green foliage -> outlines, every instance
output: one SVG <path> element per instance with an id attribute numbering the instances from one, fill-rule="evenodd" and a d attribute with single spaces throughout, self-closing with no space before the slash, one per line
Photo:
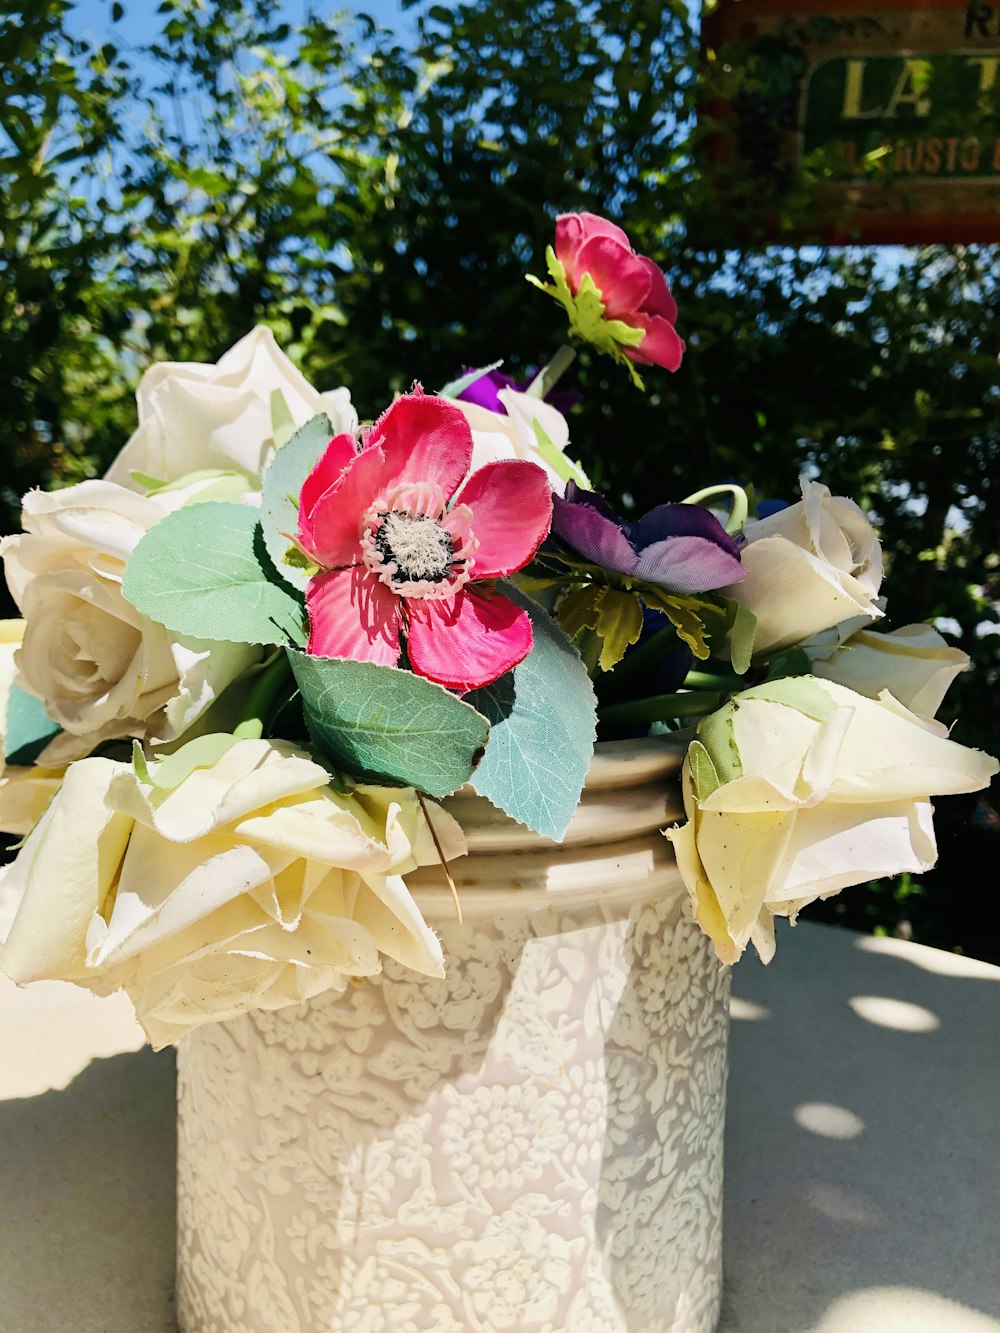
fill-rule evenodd
<path id="1" fill-rule="evenodd" d="M 504 586 L 504 593 L 527 611 L 532 620 L 534 643 L 531 653 L 510 673 L 493 684 L 468 694 L 466 700 L 487 717 L 492 726 L 485 754 L 472 779 L 474 790 L 541 835 L 560 842 L 577 806 L 592 754 L 595 731 L 595 699 L 592 684 L 578 653 L 554 627 L 547 613 L 509 584 Z"/>
<path id="2" fill-rule="evenodd" d="M 288 655 L 301 694 L 307 724 L 315 746 L 339 769 L 368 779 L 412 785 L 436 798 L 449 795 L 469 779 L 485 748 L 491 727 L 483 715 L 439 685 L 401 669 L 364 662 L 317 657 L 289 650 Z"/>
<path id="3" fill-rule="evenodd" d="M 62 729 L 47 716 L 42 701 L 27 693 L 16 681 L 9 686 L 6 714 L 2 730 L 3 758 L 5 762 L 14 765 L 30 765 L 47 745 Z"/>
<path id="4" fill-rule="evenodd" d="M 300 428 L 275 454 L 263 478 L 261 513 L 261 524 L 265 546 L 282 579 L 303 591 L 307 588 L 311 574 L 316 570 L 303 559 L 297 561 L 298 549 L 293 547 L 294 554 L 289 554 L 289 544 L 298 527 L 298 496 L 305 481 L 325 451 L 333 432 L 330 419 L 321 413 Z"/>
<path id="5" fill-rule="evenodd" d="M 301 601 L 282 586 L 266 552 L 256 510 L 249 506 L 227 503 L 205 503 L 182 508 L 160 521 L 142 538 L 128 562 L 123 582 L 123 594 L 141 613 L 177 633 L 203 639 L 256 644 L 297 645 L 304 643 L 304 611 Z"/>

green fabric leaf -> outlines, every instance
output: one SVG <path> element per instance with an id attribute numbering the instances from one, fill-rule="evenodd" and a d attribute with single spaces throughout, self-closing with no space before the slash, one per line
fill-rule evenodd
<path id="1" fill-rule="evenodd" d="M 622 659 L 628 647 L 637 642 L 641 634 L 643 623 L 642 605 L 637 594 L 616 589 L 608 588 L 599 605 L 595 631 L 603 640 L 599 661 L 602 670 L 608 672 Z"/>
<path id="2" fill-rule="evenodd" d="M 588 480 L 580 467 L 556 446 L 542 426 L 537 418 L 532 422 L 539 453 L 543 459 L 563 481 L 572 480 L 585 489 L 590 489 Z"/>
<path id="3" fill-rule="evenodd" d="M 281 577 L 302 592 L 307 588 L 310 576 L 306 569 L 286 563 L 285 556 L 298 527 L 298 498 L 304 482 L 322 456 L 334 433 L 330 419 L 325 414 L 318 414 L 292 435 L 274 457 L 264 474 L 262 487 L 261 522 L 265 546 Z"/>
<path id="4" fill-rule="evenodd" d="M 458 398 L 465 390 L 485 375 L 500 368 L 503 364 L 503 360 L 498 360 L 488 365 L 477 369 L 473 369 L 457 379 L 446 384 L 439 392 L 438 396 L 454 399 Z"/>
<path id="5" fill-rule="evenodd" d="M 204 639 L 257 644 L 301 644 L 304 640 L 304 615 L 301 602 L 280 584 L 264 546 L 256 509 L 245 505 L 210 502 L 186 507 L 164 518 L 142 538 L 127 564 L 123 582 L 124 597 L 142 613 L 176 633 Z"/>
<path id="6" fill-rule="evenodd" d="M 2 735 L 3 749 L 3 758 L 8 765 L 25 766 L 32 764 L 51 739 L 60 733 L 61 728 L 49 718 L 41 700 L 26 691 L 14 681 L 10 686 Z"/>
<path id="7" fill-rule="evenodd" d="M 402 669 L 365 662 L 317 657 L 289 649 L 288 654 L 301 695 L 307 724 L 315 745 L 341 770 L 363 778 L 411 785 L 435 797 L 448 796 L 469 779 L 486 745 L 490 730 L 488 721 L 475 708 L 437 684 Z"/>
<path id="8" fill-rule="evenodd" d="M 197 769 L 214 766 L 240 739 L 260 739 L 261 729 L 259 721 L 253 720 L 249 726 L 242 724 L 232 733 L 209 733 L 191 740 L 172 753 L 161 758 L 150 765 L 138 740 L 133 742 L 132 762 L 139 780 L 162 791 L 172 791 Z"/>
<path id="9" fill-rule="evenodd" d="M 731 631 L 730 648 L 730 656 L 734 670 L 741 675 L 745 674 L 750 667 L 757 626 L 757 617 L 741 604 L 737 602 L 735 606 L 735 615 Z"/>
<path id="10" fill-rule="evenodd" d="M 591 583 L 570 592 L 561 600 L 555 613 L 558 622 L 564 633 L 572 640 L 583 629 L 594 629 L 597 624 L 601 603 L 608 590 L 607 585 Z"/>
<path id="11" fill-rule="evenodd" d="M 491 732 L 484 756 L 470 782 L 475 790 L 520 823 L 557 842 L 561 841 L 576 810 L 593 751 L 596 728 L 596 703 L 592 683 L 577 651 L 543 609 L 507 582 L 502 592 L 528 612 L 533 624 L 534 643 L 531 653 L 506 677 L 465 697 L 490 720 Z"/>
<path id="12" fill-rule="evenodd" d="M 696 658 L 706 661 L 710 655 L 710 642 L 702 612 L 706 605 L 697 598 L 667 592 L 652 585 L 636 582 L 636 588 L 647 607 L 663 612 L 668 618 L 679 636 L 688 646 Z"/>

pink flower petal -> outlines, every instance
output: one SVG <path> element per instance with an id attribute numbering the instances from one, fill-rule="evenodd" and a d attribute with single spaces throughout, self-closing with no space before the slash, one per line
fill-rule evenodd
<path id="1" fill-rule="evenodd" d="M 410 599 L 406 602 L 409 621 L 407 649 L 411 666 L 416 673 L 449 688 L 464 691 L 481 687 L 497 679 L 515 666 L 530 652 L 533 643 L 531 623 L 526 613 L 501 594 L 487 595 L 478 590 L 464 587 L 454 598 L 439 601 Z"/>
<path id="2" fill-rule="evenodd" d="M 473 473 L 456 498 L 456 504 L 468 505 L 472 510 L 472 532 L 479 543 L 472 574 L 475 579 L 500 577 L 520 568 L 531 559 L 549 531 L 552 519 L 552 492 L 545 472 L 536 464 L 524 461 L 500 461 L 488 464 Z"/>
<path id="3" fill-rule="evenodd" d="M 358 567 L 319 574 L 310 581 L 306 594 L 306 605 L 309 616 L 310 630 L 306 651 L 312 655 L 372 662 L 384 665 L 394 665 L 399 661 L 400 599 L 367 569 Z"/>
<path id="4" fill-rule="evenodd" d="M 577 258 L 578 273 L 588 272 L 601 293 L 607 318 L 634 323 L 636 314 L 643 308 L 650 291 L 650 276 L 641 257 L 611 238 L 597 235 L 582 246 Z"/>
<path id="5" fill-rule="evenodd" d="M 472 452 L 472 431 L 461 409 L 453 403 L 421 393 L 401 397 L 373 424 L 363 448 L 318 499 L 300 527 L 299 540 L 318 562 L 328 568 L 345 567 L 358 559 L 362 517 L 371 504 L 384 498 L 393 488 L 404 482 L 428 482 L 439 485 L 448 500 L 469 470 Z"/>
<path id="6" fill-rule="evenodd" d="M 659 315 L 649 316 L 640 314 L 632 318 L 631 323 L 645 330 L 644 340 L 636 347 L 625 348 L 626 354 L 633 360 L 641 364 L 654 364 L 675 372 L 681 364 L 685 346 L 672 324 Z"/>
<path id="7" fill-rule="evenodd" d="M 556 256 L 564 267 L 571 290 L 577 291 L 579 284 L 577 257 L 580 248 L 590 237 L 600 235 L 611 237 L 627 249 L 632 249 L 625 231 L 606 219 L 590 213 L 559 215 L 556 220 L 555 245 Z"/>
<path id="8" fill-rule="evenodd" d="M 640 262 L 645 266 L 650 279 L 650 291 L 642 312 L 650 316 L 659 315 L 672 324 L 677 321 L 677 306 L 662 270 L 651 259 L 640 255 Z"/>
<path id="9" fill-rule="evenodd" d="M 356 457 L 357 446 L 353 436 L 342 434 L 332 438 L 326 449 L 303 484 L 299 498 L 299 525 L 300 539 L 311 537 L 313 516 L 317 501 L 340 477 L 344 470 Z"/>
<path id="10" fill-rule="evenodd" d="M 450 499 L 470 468 L 473 444 L 471 428 L 461 408 L 446 399 L 420 393 L 400 396 L 372 426 L 366 441 L 366 448 L 380 447 L 385 457 L 385 488 L 405 483 L 429 482 L 442 487 L 446 500 Z"/>

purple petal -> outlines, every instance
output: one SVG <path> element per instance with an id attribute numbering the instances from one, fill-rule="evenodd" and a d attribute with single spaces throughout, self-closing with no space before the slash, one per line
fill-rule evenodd
<path id="1" fill-rule="evenodd" d="M 601 497 L 601 508 L 588 502 L 573 502 L 553 494 L 553 508 L 552 535 L 582 558 L 609 570 L 621 573 L 633 573 L 638 556 L 615 517 Z M 570 481 L 567 490 L 574 485 Z"/>
<path id="2" fill-rule="evenodd" d="M 715 516 L 707 509 L 699 505 L 674 503 L 656 506 L 633 525 L 631 535 L 637 550 L 641 552 L 646 547 L 671 537 L 698 537 L 712 542 L 736 558 L 739 548 L 736 540 L 728 534 Z"/>
<path id="3" fill-rule="evenodd" d="M 515 387 L 515 381 L 498 370 L 485 371 L 477 380 L 465 388 L 456 396 L 461 400 L 475 404 L 487 410 L 507 416 L 506 409 L 500 401 L 498 396 L 501 389 Z"/>
<path id="4" fill-rule="evenodd" d="M 564 497 L 568 503 L 590 507 L 614 524 L 627 536 L 631 538 L 632 524 L 617 514 L 606 499 L 598 493 L 582 488 L 574 481 L 570 480 L 567 485 Z"/>
<path id="5" fill-rule="evenodd" d="M 738 558 L 712 540 L 697 536 L 676 536 L 652 543 L 641 552 L 634 570 L 635 576 L 679 594 L 695 594 L 726 586 L 744 579 L 746 572 Z"/>

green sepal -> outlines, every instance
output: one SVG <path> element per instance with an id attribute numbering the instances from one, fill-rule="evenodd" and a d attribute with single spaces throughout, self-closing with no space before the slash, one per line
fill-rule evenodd
<path id="1" fill-rule="evenodd" d="M 499 368 L 503 365 L 503 360 L 498 360 L 486 366 L 472 370 L 455 380 L 451 381 L 438 391 L 438 396 L 453 399 L 458 398 L 462 392 L 484 376 Z"/>
<path id="2" fill-rule="evenodd" d="M 532 423 L 539 453 L 543 459 L 563 481 L 573 481 L 584 489 L 590 489 L 589 482 L 579 465 L 569 458 L 555 445 L 542 426 L 536 417 Z"/>
<path id="3" fill-rule="evenodd" d="M 700 804 L 708 799 L 710 795 L 722 785 L 717 769 L 707 748 L 700 740 L 696 739 L 690 743 L 687 753 L 692 784 L 696 798 Z"/>
<path id="4" fill-rule="evenodd" d="M 272 435 L 276 450 L 280 450 L 292 437 L 296 431 L 294 419 L 281 390 L 273 389 L 270 396 L 270 411 L 272 427 Z"/>
<path id="5" fill-rule="evenodd" d="M 715 712 L 703 718 L 697 729 L 697 738 L 702 744 L 712 764 L 719 785 L 724 785 L 743 776 L 743 766 L 735 738 L 733 722 L 736 704 L 731 701 Z"/>
<path id="6" fill-rule="evenodd" d="M 546 265 L 553 284 L 547 284 L 531 275 L 527 275 L 527 280 L 539 289 L 557 300 L 567 312 L 571 332 L 627 368 L 635 386 L 643 390 L 644 384 L 633 362 L 626 354 L 625 349 L 636 347 L 643 341 L 646 332 L 619 320 L 608 319 L 602 295 L 589 273 L 584 273 L 575 296 L 570 289 L 564 267 L 557 257 L 551 245 L 546 250 Z"/>
<path id="7" fill-rule="evenodd" d="M 822 683 L 813 676 L 786 677 L 756 685 L 742 692 L 736 700 L 757 699 L 785 705 L 816 721 L 822 722 L 837 710 L 838 705 L 822 687 Z"/>
<path id="8" fill-rule="evenodd" d="M 235 744 L 244 739 L 259 739 L 263 731 L 258 720 L 252 718 L 248 724 L 240 724 L 233 733 L 211 733 L 195 738 L 172 753 L 154 761 L 151 768 L 138 740 L 133 742 L 132 759 L 133 766 L 140 781 L 162 791 L 172 791 L 197 769 L 213 767 Z"/>

